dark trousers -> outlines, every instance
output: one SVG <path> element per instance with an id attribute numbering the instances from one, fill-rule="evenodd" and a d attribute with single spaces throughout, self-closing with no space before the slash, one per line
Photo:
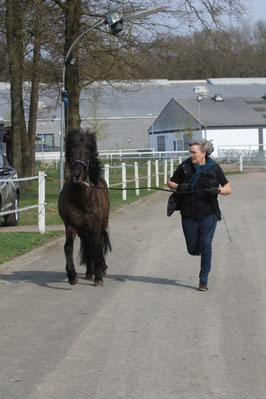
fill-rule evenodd
<path id="1" fill-rule="evenodd" d="M 193 218 L 182 216 L 182 226 L 187 246 L 188 253 L 192 255 L 201 255 L 201 268 L 199 276 L 200 281 L 207 283 L 208 281 L 208 276 L 211 269 L 212 249 L 212 242 L 216 227 L 217 223 L 217 218 L 215 214 L 211 214 L 198 220 Z"/>

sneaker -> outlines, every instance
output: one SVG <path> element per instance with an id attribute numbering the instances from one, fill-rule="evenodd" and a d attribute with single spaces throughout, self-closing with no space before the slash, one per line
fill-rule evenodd
<path id="1" fill-rule="evenodd" d="M 207 283 L 200 281 L 199 286 L 199 291 L 207 291 L 208 289 Z"/>

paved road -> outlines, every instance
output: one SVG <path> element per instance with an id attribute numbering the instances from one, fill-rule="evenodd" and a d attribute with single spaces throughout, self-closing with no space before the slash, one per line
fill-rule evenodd
<path id="1" fill-rule="evenodd" d="M 233 240 L 229 241 L 223 221 L 219 223 L 215 238 L 213 268 L 207 293 L 197 292 L 199 264 L 199 258 L 190 256 L 186 253 L 178 214 L 166 218 L 167 193 L 160 192 L 112 214 L 110 224 L 113 252 L 108 256 L 109 272 L 103 288 L 96 288 L 82 278 L 84 270 L 78 266 L 80 280 L 77 286 L 68 285 L 64 271 L 63 239 L 1 266 L 0 293 L 1 330 L 0 351 L 0 399 L 115 399 L 119 398 L 134 399 L 266 399 L 266 300 L 265 296 L 266 274 L 265 259 L 266 173 L 231 176 L 230 180 L 234 190 L 232 196 L 219 200 Z"/>

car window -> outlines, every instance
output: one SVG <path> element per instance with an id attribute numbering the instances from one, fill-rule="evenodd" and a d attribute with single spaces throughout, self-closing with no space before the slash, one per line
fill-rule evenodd
<path id="1" fill-rule="evenodd" d="M 8 161 L 4 155 L 0 153 L 0 168 L 10 168 L 10 166 L 8 162 Z"/>

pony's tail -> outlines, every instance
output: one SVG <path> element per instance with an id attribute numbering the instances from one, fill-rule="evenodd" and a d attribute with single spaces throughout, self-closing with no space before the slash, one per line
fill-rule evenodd
<path id="1" fill-rule="evenodd" d="M 79 255 L 80 259 L 80 265 L 84 264 L 89 265 L 91 265 L 92 270 L 93 270 L 94 264 L 94 258 L 95 254 L 94 250 L 95 246 L 93 242 L 93 237 L 89 234 L 83 234 L 83 235 L 79 237 L 81 238 L 80 243 L 80 251 Z M 109 236 L 108 231 L 105 231 L 103 237 L 102 250 L 103 256 L 104 254 L 105 256 L 108 251 L 112 251 L 112 248 Z"/>
<path id="2" fill-rule="evenodd" d="M 104 242 L 103 251 L 105 255 L 109 250 L 111 253 L 112 249 L 112 248 L 110 240 L 108 231 L 105 231 L 104 236 Z"/>

